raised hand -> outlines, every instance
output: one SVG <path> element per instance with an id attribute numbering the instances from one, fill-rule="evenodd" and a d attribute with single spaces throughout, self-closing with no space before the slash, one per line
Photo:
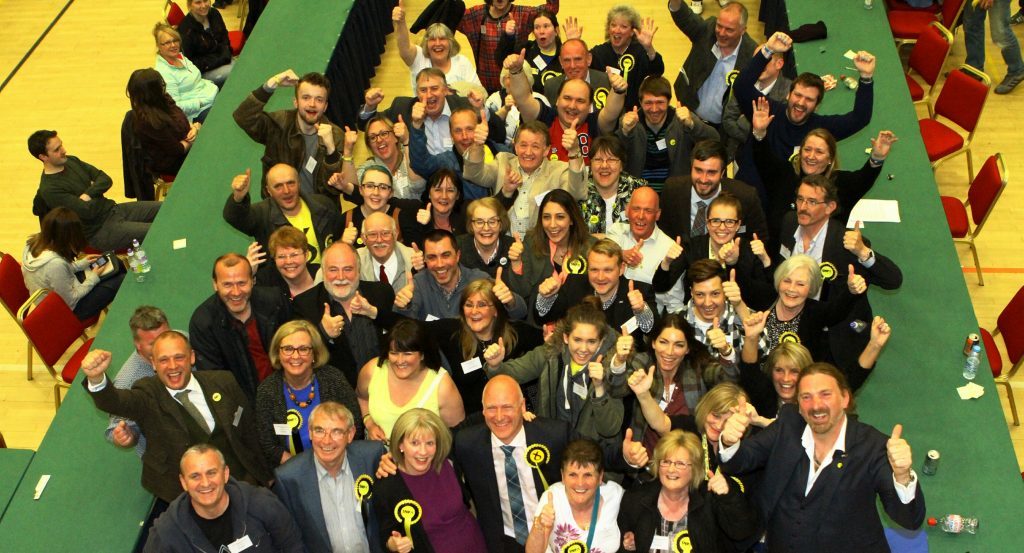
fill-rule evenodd
<path id="1" fill-rule="evenodd" d="M 504 344 L 503 338 L 499 337 L 498 341 L 490 345 L 484 350 L 483 355 L 485 361 L 490 368 L 495 369 L 499 367 L 503 361 L 506 355 L 506 350 Z"/>
<path id="2" fill-rule="evenodd" d="M 742 300 L 741 290 L 736 282 L 736 271 L 734 267 L 733 269 L 730 269 L 730 276 L 729 280 L 723 283 L 723 292 L 729 302 L 735 306 L 739 305 Z"/>
<path id="3" fill-rule="evenodd" d="M 103 382 L 105 377 L 105 373 L 109 367 L 111 362 L 112 356 L 110 352 L 105 350 L 93 349 L 88 352 L 81 362 L 81 369 L 88 379 L 90 383 L 97 385 Z"/>
<path id="4" fill-rule="evenodd" d="M 432 210 L 430 201 L 425 206 L 417 211 L 416 220 L 419 224 L 423 225 L 427 225 L 430 223 L 431 219 Z"/>
<path id="5" fill-rule="evenodd" d="M 639 266 L 643 261 L 643 255 L 641 251 L 644 241 L 645 240 L 641 239 L 631 249 L 623 251 L 623 259 L 629 267 L 633 268 Z"/>
<path id="6" fill-rule="evenodd" d="M 858 295 L 863 294 L 867 289 L 867 285 L 865 279 L 860 274 L 855 274 L 853 265 L 849 264 L 848 268 L 849 272 L 848 277 L 848 287 L 851 294 Z"/>
<path id="7" fill-rule="evenodd" d="M 720 319 L 716 316 L 713 320 L 712 326 L 708 330 L 706 335 L 710 345 L 718 351 L 722 355 L 726 355 L 731 352 L 732 348 L 724 332 L 720 327 Z"/>
<path id="8" fill-rule="evenodd" d="M 862 221 L 856 221 L 853 229 L 845 231 L 843 239 L 843 244 L 844 248 L 854 254 L 860 260 L 864 260 L 868 257 L 870 250 L 863 241 L 862 230 Z"/>
<path id="9" fill-rule="evenodd" d="M 398 116 L 398 121 L 394 125 L 392 129 L 394 136 L 400 145 L 406 145 L 408 133 L 407 125 L 403 122 L 403 117 L 400 113 Z"/>
<path id="10" fill-rule="evenodd" d="M 578 123 L 578 118 L 571 120 L 569 127 L 563 130 L 562 140 L 561 144 L 563 148 L 571 154 L 576 154 L 579 150 L 578 137 L 578 133 L 576 128 Z"/>
<path id="11" fill-rule="evenodd" d="M 564 31 L 566 40 L 577 39 L 582 39 L 583 27 L 579 23 L 578 18 L 570 16 L 571 17 L 567 17 L 562 27 Z"/>
<path id="12" fill-rule="evenodd" d="M 548 298 L 557 295 L 566 278 L 566 273 L 563 273 L 546 278 L 545 280 L 541 282 L 538 288 L 538 293 L 543 297 Z"/>
<path id="13" fill-rule="evenodd" d="M 373 87 L 366 90 L 364 94 L 364 107 L 365 111 L 372 111 L 384 100 L 385 96 L 382 89 L 377 87 Z"/>
<path id="14" fill-rule="evenodd" d="M 634 106 L 632 110 L 624 114 L 621 119 L 620 126 L 624 134 L 630 134 L 637 125 L 639 121 L 638 107 Z"/>
<path id="15" fill-rule="evenodd" d="M 728 242 L 721 247 L 718 253 L 718 259 L 728 265 L 734 265 L 738 262 L 738 258 L 740 253 L 740 238 L 736 237 L 733 241 Z"/>
<path id="16" fill-rule="evenodd" d="M 484 103 L 486 98 L 475 89 L 470 89 L 466 96 L 472 108 L 480 112 L 482 119 L 486 120 L 486 113 L 484 110 Z"/>
<path id="17" fill-rule="evenodd" d="M 328 123 L 316 123 L 315 126 L 318 137 L 321 143 L 324 145 L 328 155 L 333 154 L 336 148 L 334 141 L 333 130 L 332 126 Z"/>
<path id="18" fill-rule="evenodd" d="M 358 232 L 353 223 L 349 222 L 343 232 L 341 239 L 341 241 L 347 244 L 352 245 L 354 244 L 358 236 Z"/>
<path id="19" fill-rule="evenodd" d="M 396 295 L 394 306 L 400 309 L 404 309 L 408 307 L 409 303 L 412 301 L 414 294 L 414 280 L 411 271 L 406 271 L 406 284 Z"/>
<path id="20" fill-rule="evenodd" d="M 332 339 L 338 338 L 341 334 L 344 328 L 345 322 L 344 317 L 340 315 L 336 316 L 332 316 L 330 307 L 328 303 L 324 303 L 324 311 L 321 320 L 321 326 L 326 334 Z"/>
<path id="21" fill-rule="evenodd" d="M 628 88 L 628 85 L 625 79 L 619 74 L 612 71 L 613 68 L 610 66 L 605 68 L 613 92 L 617 94 L 625 94 Z"/>
<path id="22" fill-rule="evenodd" d="M 876 62 L 875 56 L 866 51 L 859 51 L 853 61 L 855 66 L 860 74 L 861 78 L 868 79 L 872 77 L 875 70 Z"/>
<path id="23" fill-rule="evenodd" d="M 880 349 L 884 347 L 891 335 L 891 328 L 881 316 L 876 316 L 872 319 L 870 334 L 870 343 L 874 345 Z"/>
<path id="24" fill-rule="evenodd" d="M 119 446 L 127 448 L 135 445 L 137 441 L 137 436 L 127 425 L 126 420 L 121 420 L 114 428 L 112 432 L 112 438 L 114 443 Z"/>
<path id="25" fill-rule="evenodd" d="M 756 340 L 759 335 L 763 332 L 768 316 L 768 311 L 752 312 L 748 317 L 743 320 L 744 333 L 746 340 Z"/>
<path id="26" fill-rule="evenodd" d="M 266 253 L 262 251 L 262 248 L 259 242 L 254 241 L 248 246 L 246 255 L 251 267 L 252 273 L 255 274 L 259 265 L 265 262 Z"/>
<path id="27" fill-rule="evenodd" d="M 728 495 L 729 489 L 728 478 L 723 475 L 721 471 L 721 467 L 718 467 L 714 473 L 708 472 L 708 489 L 713 493 L 717 495 Z"/>
<path id="28" fill-rule="evenodd" d="M 908 484 L 911 478 L 912 456 L 911 446 L 902 438 L 902 424 L 896 424 L 892 431 L 891 437 L 887 440 L 886 447 L 887 455 L 895 480 L 902 485 Z"/>
<path id="29" fill-rule="evenodd" d="M 747 414 L 746 403 L 746 397 L 741 395 L 739 398 L 737 406 L 730 409 L 731 414 L 727 420 L 721 434 L 720 440 L 722 445 L 728 447 L 740 441 L 750 425 L 750 418 Z"/>
<path id="30" fill-rule="evenodd" d="M 871 139 L 872 149 L 871 158 L 882 160 L 886 159 L 890 151 L 892 144 L 898 140 L 898 139 L 892 131 L 888 130 L 881 130 L 876 138 Z"/>
<path id="31" fill-rule="evenodd" d="M 622 539 L 622 548 L 627 551 L 636 551 L 635 533 L 628 531 L 623 534 Z"/>
<path id="32" fill-rule="evenodd" d="M 678 105 L 675 111 L 677 119 L 687 128 L 692 128 L 694 124 L 694 120 L 690 111 L 681 101 Z"/>
<path id="33" fill-rule="evenodd" d="M 525 47 L 517 54 L 511 54 L 507 56 L 503 62 L 503 67 L 509 70 L 510 73 L 517 73 L 522 71 L 525 60 Z"/>
<path id="34" fill-rule="evenodd" d="M 637 397 L 649 392 L 653 385 L 656 368 L 653 364 L 647 370 L 639 369 L 633 372 L 628 379 L 627 384 Z"/>
<path id="35" fill-rule="evenodd" d="M 398 22 L 405 22 L 405 15 L 404 2 L 401 0 L 399 0 L 398 4 L 392 11 L 392 21 L 397 23 Z"/>
<path id="36" fill-rule="evenodd" d="M 642 21 L 640 29 L 634 29 L 634 35 L 637 41 L 645 50 L 649 52 L 653 51 L 653 38 L 658 29 L 656 26 L 653 18 L 646 18 Z"/>
<path id="37" fill-rule="evenodd" d="M 239 202 L 249 194 L 251 175 L 251 169 L 247 168 L 244 174 L 240 174 L 234 177 L 231 184 L 232 188 L 232 196 L 235 202 Z"/>
<path id="38" fill-rule="evenodd" d="M 506 168 L 506 172 L 504 181 L 502 184 L 502 193 L 507 197 L 511 197 L 522 185 L 523 181 L 522 174 L 510 164 Z"/>
<path id="39" fill-rule="evenodd" d="M 350 302 L 349 307 L 352 315 L 362 315 L 374 319 L 376 318 L 378 311 L 376 308 L 357 291 Z"/>
<path id="40" fill-rule="evenodd" d="M 621 326 L 621 335 L 617 337 L 615 349 L 615 355 L 613 361 L 613 366 L 623 366 L 628 360 L 633 351 L 634 345 L 634 338 L 628 331 L 626 325 Z"/>
<path id="41" fill-rule="evenodd" d="M 424 268 L 425 264 L 423 253 L 414 241 L 411 248 L 412 252 L 410 256 L 410 263 L 412 267 L 415 271 L 419 271 Z"/>
<path id="42" fill-rule="evenodd" d="M 495 277 L 495 282 L 492 291 L 497 299 L 503 304 L 510 306 L 514 304 L 515 300 L 515 296 L 502 279 L 503 267 L 498 267 Z"/>
<path id="43" fill-rule="evenodd" d="M 676 260 L 684 251 L 681 241 L 681 237 L 677 236 L 674 243 L 670 245 L 665 257 L 661 264 L 661 269 L 668 271 L 672 262 Z"/>
<path id="44" fill-rule="evenodd" d="M 751 121 L 752 129 L 752 133 L 756 136 L 763 136 L 767 129 L 775 117 L 770 114 L 770 105 L 766 97 L 762 96 L 752 102 L 752 117 Z"/>
<path id="45" fill-rule="evenodd" d="M 510 35 L 516 35 L 516 23 L 513 18 L 509 18 L 506 22 L 504 26 L 504 30 L 505 34 Z"/>
<path id="46" fill-rule="evenodd" d="M 767 253 L 763 242 L 758 237 L 756 233 L 753 233 L 750 245 L 751 250 L 754 255 L 759 258 L 765 268 L 769 267 L 771 264 L 771 260 Z"/>
<path id="47" fill-rule="evenodd" d="M 340 191 L 345 192 L 346 190 L 345 184 L 346 184 L 343 173 L 339 172 L 332 174 L 329 178 L 327 182 L 328 185 Z"/>
<path id="48" fill-rule="evenodd" d="M 596 387 L 602 384 L 604 379 L 605 371 L 603 363 L 602 363 L 604 355 L 598 355 L 596 358 L 589 362 L 587 366 L 588 374 Z"/>
<path id="49" fill-rule="evenodd" d="M 398 531 L 392 531 L 391 535 L 388 539 L 386 545 L 389 551 L 397 553 L 407 553 L 413 550 L 413 543 L 410 537 L 402 536 Z"/>
<path id="50" fill-rule="evenodd" d="M 411 109 L 411 117 L 414 128 L 418 129 L 422 128 L 425 115 L 426 103 L 418 101 L 414 103 Z"/>
<path id="51" fill-rule="evenodd" d="M 628 282 L 628 289 L 627 298 L 634 313 L 639 313 L 644 309 L 645 301 L 641 292 L 635 289 L 634 281 L 631 278 Z"/>
<path id="52" fill-rule="evenodd" d="M 513 264 L 521 264 L 521 259 L 524 249 L 523 243 L 519 232 L 514 232 L 513 235 L 514 241 L 510 246 L 508 253 L 508 259 Z"/>
<path id="53" fill-rule="evenodd" d="M 489 133 L 488 118 L 485 110 L 480 110 L 480 120 L 474 128 L 474 144 L 482 146 L 487 142 L 487 138 Z"/>
<path id="54" fill-rule="evenodd" d="M 356 144 L 358 142 L 359 134 L 358 130 L 354 130 L 347 126 L 344 127 L 344 132 L 343 153 L 347 156 L 351 155 Z"/>
<path id="55" fill-rule="evenodd" d="M 544 543 L 547 543 L 549 537 L 554 525 L 555 517 L 555 511 L 553 503 L 553 496 L 551 492 L 548 492 L 547 497 L 547 501 L 540 511 L 540 513 L 535 520 L 535 524 L 539 526 L 543 533 L 544 537 Z"/>
<path id="56" fill-rule="evenodd" d="M 766 45 L 771 52 L 780 53 L 788 51 L 792 46 L 793 42 L 791 37 L 782 32 L 775 32 L 768 40 Z"/>
<path id="57" fill-rule="evenodd" d="M 646 449 L 641 442 L 633 440 L 633 433 L 632 428 L 627 428 L 625 434 L 624 439 L 622 443 L 623 457 L 626 462 L 632 466 L 637 467 L 645 467 L 649 461 L 649 457 Z"/>
<path id="58" fill-rule="evenodd" d="M 275 89 L 279 86 L 291 87 L 296 85 L 300 80 L 298 75 L 292 69 L 288 69 L 269 78 L 266 82 L 267 89 Z"/>

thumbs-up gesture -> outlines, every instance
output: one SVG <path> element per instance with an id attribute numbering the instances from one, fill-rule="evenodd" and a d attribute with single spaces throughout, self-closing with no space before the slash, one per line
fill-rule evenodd
<path id="1" fill-rule="evenodd" d="M 634 345 L 634 338 L 628 331 L 626 325 L 621 326 L 621 335 L 616 339 L 615 353 L 613 366 L 623 366 L 628 360 L 633 351 Z"/>
<path id="2" fill-rule="evenodd" d="M 628 282 L 628 289 L 627 298 L 634 313 L 642 312 L 645 306 L 645 301 L 641 292 L 635 289 L 634 281 L 631 278 Z"/>
<path id="3" fill-rule="evenodd" d="M 522 71 L 525 60 L 525 47 L 517 54 L 511 54 L 507 56 L 503 62 L 503 67 L 509 70 L 510 73 L 517 73 Z"/>
<path id="4" fill-rule="evenodd" d="M 510 246 L 508 253 L 508 258 L 515 268 L 515 264 L 521 264 L 521 259 L 524 249 L 522 240 L 519 232 L 514 232 L 513 235 L 514 241 Z"/>
<path id="5" fill-rule="evenodd" d="M 647 370 L 639 369 L 633 372 L 628 379 L 627 384 L 637 397 L 649 392 L 653 385 L 654 380 L 654 376 L 656 369 L 653 364 Z"/>
<path id="6" fill-rule="evenodd" d="M 137 440 L 137 435 L 128 426 L 125 420 L 121 420 L 114 428 L 112 432 L 112 438 L 114 443 L 119 446 L 127 448 L 128 447 L 134 446 Z"/>
<path id="7" fill-rule="evenodd" d="M 627 428 L 624 439 L 622 443 L 623 457 L 628 464 L 634 467 L 643 467 L 647 465 L 649 461 L 649 457 L 646 449 L 641 442 L 633 440 L 633 432 L 632 428 Z"/>
<path id="8" fill-rule="evenodd" d="M 769 267 L 771 264 L 771 260 L 767 253 L 763 242 L 758 237 L 756 233 L 753 233 L 750 245 L 751 250 L 754 255 L 759 258 L 765 268 Z"/>
<path id="9" fill-rule="evenodd" d="M 708 489 L 713 493 L 717 495 L 728 495 L 729 489 L 728 478 L 723 475 L 721 471 L 721 467 L 718 467 L 714 473 L 708 472 Z"/>
<path id="10" fill-rule="evenodd" d="M 559 291 L 566 278 L 565 272 L 557 275 L 553 275 L 542 281 L 538 288 L 538 293 L 545 298 L 549 298 L 555 296 Z"/>
<path id="11" fill-rule="evenodd" d="M 681 102 L 679 102 L 675 110 L 677 119 L 688 129 L 692 129 L 695 123 L 694 122 L 692 114 L 688 108 Z"/>
<path id="12" fill-rule="evenodd" d="M 843 239 L 843 244 L 844 248 L 852 253 L 862 262 L 866 261 L 871 251 L 864 243 L 862 233 L 862 221 L 856 221 L 853 229 L 845 231 Z"/>
<path id="13" fill-rule="evenodd" d="M 544 543 L 547 543 L 549 537 L 554 525 L 555 517 L 555 509 L 553 503 L 553 495 L 549 490 L 547 493 L 547 501 L 542 508 L 539 515 L 535 520 L 535 525 L 539 526 L 543 533 L 544 537 Z"/>
<path id="14" fill-rule="evenodd" d="M 763 137 L 774 118 L 770 113 L 770 105 L 767 99 L 763 95 L 757 99 L 753 101 L 751 122 L 752 132 L 755 137 Z"/>
<path id="15" fill-rule="evenodd" d="M 347 156 L 351 156 L 356 143 L 358 142 L 359 134 L 358 130 L 355 130 L 345 125 L 344 130 L 343 155 Z"/>
<path id="16" fill-rule="evenodd" d="M 597 357 L 589 362 L 587 366 L 588 374 L 593 382 L 595 388 L 602 384 L 604 379 L 605 368 L 602 362 L 604 355 L 598 355 Z"/>
<path id="17" fill-rule="evenodd" d="M 375 319 L 379 311 L 357 291 L 349 304 L 349 308 L 352 315 L 360 315 L 365 316 L 371 319 Z"/>
<path id="18" fill-rule="evenodd" d="M 879 349 L 883 348 L 891 335 L 891 326 L 880 316 L 875 316 L 871 324 L 870 335 L 870 343 L 877 347 Z"/>
<path id="19" fill-rule="evenodd" d="M 579 153 L 578 134 L 577 130 L 578 118 L 574 118 L 570 123 L 569 127 L 565 128 L 563 132 L 561 144 L 564 149 L 570 153 L 570 155 L 575 155 Z"/>
<path id="20" fill-rule="evenodd" d="M 740 441 L 750 425 L 750 418 L 747 412 L 745 396 L 739 396 L 738 405 L 730 409 L 731 414 L 727 420 L 721 434 L 720 440 L 722 445 L 728 447 Z"/>
<path id="21" fill-rule="evenodd" d="M 479 121 L 474 128 L 473 140 L 475 145 L 479 146 L 483 146 L 486 144 L 489 132 L 489 129 L 486 111 L 482 109 L 479 115 Z"/>
<path id="22" fill-rule="evenodd" d="M 899 484 L 904 485 L 909 483 L 911 478 L 912 454 L 911 448 L 907 442 L 902 437 L 902 424 L 896 424 L 892 431 L 891 437 L 887 440 L 886 447 L 888 459 L 893 472 L 894 477 Z"/>
<path id="23" fill-rule="evenodd" d="M 661 268 L 666 271 L 670 268 L 672 262 L 676 260 L 683 253 L 684 249 L 681 241 L 681 237 L 677 236 L 674 243 L 670 244 L 669 248 L 661 264 Z"/>
<path id="24" fill-rule="evenodd" d="M 410 258 L 410 263 L 414 271 L 421 271 L 425 267 L 425 263 L 423 253 L 414 241 L 411 248 L 412 252 Z"/>
<path id="25" fill-rule="evenodd" d="M 488 346 L 484 351 L 483 356 L 489 368 L 496 369 L 500 366 L 504 359 L 506 354 L 503 338 L 499 337 L 498 341 Z"/>
<path id="26" fill-rule="evenodd" d="M 628 88 L 626 80 L 619 74 L 613 71 L 611 66 L 606 67 L 606 71 L 612 90 L 616 94 L 625 94 Z"/>
<path id="27" fill-rule="evenodd" d="M 393 125 L 392 131 L 396 139 L 400 145 L 406 145 L 407 143 L 408 130 L 401 114 L 398 115 L 398 121 Z"/>
<path id="28" fill-rule="evenodd" d="M 730 269 L 730 276 L 729 280 L 723 283 L 723 292 L 726 298 L 734 307 L 739 305 L 742 301 L 741 291 L 736 281 L 736 269 Z"/>
<path id="29" fill-rule="evenodd" d="M 507 35 L 516 35 L 516 23 L 513 18 L 509 18 L 506 22 L 504 26 L 504 33 Z"/>
<path id="30" fill-rule="evenodd" d="M 629 267 L 634 268 L 642 264 L 643 260 L 643 255 L 641 251 L 644 243 L 644 239 L 639 239 L 634 247 L 623 251 L 623 259 Z"/>
<path id="31" fill-rule="evenodd" d="M 398 22 L 403 22 L 405 19 L 404 1 L 400 0 L 396 6 L 392 11 L 392 21 L 397 23 Z"/>
<path id="32" fill-rule="evenodd" d="M 426 105 L 425 102 L 418 101 L 413 104 L 411 111 L 411 117 L 413 125 L 416 129 L 421 129 L 424 122 Z"/>
<path id="33" fill-rule="evenodd" d="M 426 225 L 430 224 L 432 211 L 430 201 L 425 206 L 417 211 L 416 219 L 419 224 Z"/>
<path id="34" fill-rule="evenodd" d="M 857 295 L 862 294 L 866 291 L 867 287 L 865 279 L 860 274 L 855 274 L 853 265 L 849 264 L 848 268 L 849 272 L 848 277 L 848 286 L 850 293 Z"/>
<path id="35" fill-rule="evenodd" d="M 396 295 L 394 306 L 400 309 L 404 309 L 408 307 L 409 303 L 412 301 L 414 293 L 414 280 L 411 271 L 406 271 L 406 284 Z"/>
<path id="36" fill-rule="evenodd" d="M 103 382 L 105 377 L 105 373 L 109 367 L 112 357 L 111 352 L 104 350 L 94 349 L 89 351 L 83 359 L 81 365 L 81 369 L 88 379 L 90 383 L 97 385 Z"/>
<path id="37" fill-rule="evenodd" d="M 510 197 L 522 186 L 523 178 L 519 170 L 510 164 L 506 167 L 505 178 L 502 184 L 502 192 L 505 197 Z"/>
<path id="38" fill-rule="evenodd" d="M 335 172 L 328 179 L 327 184 L 332 187 L 342 192 L 348 193 L 355 187 L 350 184 L 346 185 L 344 174 L 340 172 Z"/>
<path id="39" fill-rule="evenodd" d="M 324 303 L 324 311 L 321 320 L 321 326 L 326 334 L 332 339 L 334 339 L 340 336 L 343 330 L 345 322 L 344 317 L 340 315 L 336 316 L 332 316 L 330 307 L 328 303 Z"/>
<path id="40" fill-rule="evenodd" d="M 341 238 L 342 242 L 350 245 L 354 244 L 358 236 L 358 232 L 353 223 L 349 222 L 344 230 Z"/>
<path id="41" fill-rule="evenodd" d="M 629 135 L 637 125 L 639 121 L 638 107 L 634 106 L 632 110 L 625 113 L 622 117 L 620 124 L 622 130 L 624 134 Z"/>
<path id="42" fill-rule="evenodd" d="M 232 196 L 235 202 L 241 202 L 249 193 L 251 174 L 251 169 L 246 169 L 245 173 L 237 175 L 233 179 L 231 184 L 232 188 Z"/>
<path id="43" fill-rule="evenodd" d="M 760 312 L 752 312 L 748 317 L 743 320 L 744 334 L 746 340 L 757 340 L 759 335 L 763 332 L 769 312 L 765 311 Z"/>
<path id="44" fill-rule="evenodd" d="M 514 305 L 515 300 L 515 296 L 502 279 L 503 267 L 498 267 L 495 277 L 495 282 L 492 291 L 497 299 L 503 304 L 510 306 Z"/>
<path id="45" fill-rule="evenodd" d="M 386 545 L 389 551 L 397 553 L 408 553 L 413 550 L 413 544 L 411 538 L 403 536 L 398 531 L 392 531 L 391 535 L 388 539 Z"/>
<path id="46" fill-rule="evenodd" d="M 712 326 L 708 330 L 706 335 L 710 345 L 718 351 L 721 355 L 725 356 L 732 353 L 732 347 L 726 337 L 725 333 L 720 327 L 720 319 L 716 316 L 713 320 Z"/>
<path id="47" fill-rule="evenodd" d="M 740 238 L 736 237 L 733 241 L 727 242 L 719 249 L 718 256 L 719 261 L 729 266 L 735 265 L 738 261 L 740 250 Z"/>

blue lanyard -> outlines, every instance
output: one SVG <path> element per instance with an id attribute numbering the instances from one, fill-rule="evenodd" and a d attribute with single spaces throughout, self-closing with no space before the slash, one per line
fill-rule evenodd
<path id="1" fill-rule="evenodd" d="M 599 506 L 601 497 L 600 490 L 600 485 L 596 491 L 593 509 L 586 543 L 587 551 L 590 551 L 597 524 Z"/>

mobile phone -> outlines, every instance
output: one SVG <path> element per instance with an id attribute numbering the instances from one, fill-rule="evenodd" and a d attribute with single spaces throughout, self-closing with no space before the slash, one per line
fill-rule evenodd
<path id="1" fill-rule="evenodd" d="M 109 259 L 105 256 L 101 256 L 94 261 L 90 264 L 90 268 L 93 269 L 104 266 L 108 263 Z"/>

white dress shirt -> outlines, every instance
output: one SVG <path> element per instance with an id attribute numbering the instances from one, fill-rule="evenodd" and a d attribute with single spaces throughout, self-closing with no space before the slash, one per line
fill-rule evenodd
<path id="1" fill-rule="evenodd" d="M 537 513 L 538 498 L 539 494 L 536 489 L 532 469 L 526 462 L 526 450 L 528 445 L 525 436 L 525 428 L 521 428 L 509 444 L 505 444 L 491 433 L 491 446 L 494 463 L 495 476 L 497 481 L 505 535 L 514 538 L 515 533 L 505 473 L 505 454 L 501 447 L 502 445 L 511 445 L 515 448 L 513 453 L 519 478 L 521 491 L 523 499 L 528 530 L 532 528 L 533 519 Z"/>

